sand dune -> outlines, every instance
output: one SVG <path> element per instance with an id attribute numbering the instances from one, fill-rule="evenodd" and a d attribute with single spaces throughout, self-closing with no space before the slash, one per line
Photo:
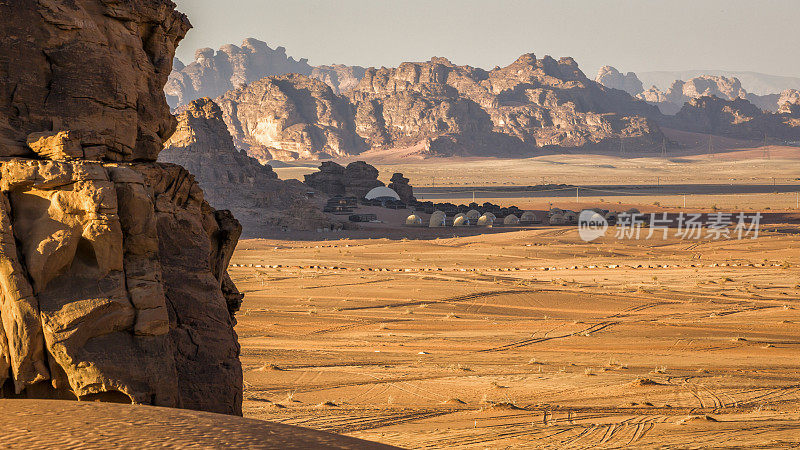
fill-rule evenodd
<path id="1" fill-rule="evenodd" d="M 4 424 L 0 440 L 2 448 L 32 449 L 37 448 L 207 448 L 254 448 L 297 449 L 320 448 L 343 449 L 378 449 L 391 447 L 348 437 L 292 426 L 217 414 L 183 410 L 132 405 L 39 400 L 5 400 L 0 400 L 0 420 Z"/>

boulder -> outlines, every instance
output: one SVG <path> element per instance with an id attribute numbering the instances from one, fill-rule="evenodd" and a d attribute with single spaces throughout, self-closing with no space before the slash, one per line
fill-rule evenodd
<path id="1" fill-rule="evenodd" d="M 361 199 L 373 188 L 385 185 L 378 178 L 379 170 L 363 161 L 358 161 L 351 163 L 344 167 L 334 162 L 326 161 L 321 164 L 319 171 L 305 176 L 305 184 L 310 187 L 332 196 L 349 196 Z"/>
<path id="2" fill-rule="evenodd" d="M 394 173 L 389 183 L 388 187 L 396 192 L 404 203 L 409 204 L 415 203 L 416 199 L 413 194 L 413 187 L 409 183 L 409 179 L 404 177 L 402 173 Z"/>

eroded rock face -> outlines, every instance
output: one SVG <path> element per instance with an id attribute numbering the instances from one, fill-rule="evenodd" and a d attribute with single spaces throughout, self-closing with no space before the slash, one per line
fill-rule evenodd
<path id="1" fill-rule="evenodd" d="M 229 91 L 214 101 L 222 108 L 224 118 L 237 146 L 248 150 L 251 155 L 269 155 L 269 159 L 287 160 L 296 159 L 315 159 L 323 157 L 338 157 L 359 153 L 367 148 L 364 141 L 355 131 L 353 108 L 346 98 L 334 94 L 329 86 L 321 81 L 300 75 L 290 74 L 281 76 L 264 78 L 239 89 Z"/>
<path id="2" fill-rule="evenodd" d="M 641 81 L 634 72 L 630 72 L 623 74 L 615 68 L 611 66 L 605 66 L 600 69 L 599 70 L 595 81 L 600 84 L 606 87 L 625 91 L 634 97 L 644 91 L 643 85 Z"/>
<path id="3" fill-rule="evenodd" d="M 185 16 L 176 12 L 170 0 L 134 0 L 123 2 L 109 0 L 37 0 L 33 1 L 0 3 L 0 150 L 0 156 L 32 156 L 34 151 L 26 145 L 32 133 L 57 133 L 69 131 L 73 147 L 79 147 L 91 155 L 91 159 L 116 161 L 155 160 L 161 143 L 172 134 L 175 124 L 161 90 L 170 73 L 175 48 L 190 26 Z"/>
<path id="4" fill-rule="evenodd" d="M 242 376 L 233 314 L 242 298 L 225 271 L 242 228 L 230 214 L 210 208 L 192 175 L 180 166 L 153 162 L 176 125 L 161 91 L 172 64 L 174 49 L 190 26 L 170 0 L 39 0 L 21 3 L 0 2 L 0 220 L 0 383 L 5 396 L 121 401 L 241 414 Z"/>
<path id="5" fill-rule="evenodd" d="M 332 196 L 349 196 L 361 199 L 372 189 L 379 186 L 384 186 L 384 183 L 378 180 L 379 170 L 363 161 L 357 161 L 349 164 L 345 167 L 331 161 L 326 161 L 321 164 L 319 171 L 305 176 L 306 185 Z"/>
<path id="6" fill-rule="evenodd" d="M 309 189 L 297 180 L 281 181 L 269 165 L 263 165 L 256 159 L 237 149 L 223 119 L 222 111 L 212 100 L 205 98 L 191 102 L 178 117 L 178 126 L 174 135 L 166 142 L 164 151 L 159 154 L 159 161 L 179 164 L 193 173 L 203 189 L 206 199 L 211 206 L 230 209 L 243 224 L 246 236 L 252 236 L 265 227 L 284 227 L 303 230 L 312 230 L 331 226 L 331 221 L 318 206 L 305 197 Z"/>
<path id="7" fill-rule="evenodd" d="M 607 88 L 586 78 L 572 58 L 554 59 L 548 56 L 541 59 L 532 54 L 526 54 L 507 67 L 487 71 L 467 66 L 458 66 L 441 57 L 425 63 L 405 63 L 395 69 L 369 69 L 361 82 L 349 95 L 357 109 L 357 130 L 373 147 L 406 146 L 425 140 L 430 154 L 451 155 L 518 156 L 534 152 L 536 148 L 546 146 L 577 147 L 603 144 L 623 138 L 631 141 L 630 146 L 649 145 L 664 138 L 657 126 L 644 117 L 659 115 L 655 109 L 623 92 Z"/>

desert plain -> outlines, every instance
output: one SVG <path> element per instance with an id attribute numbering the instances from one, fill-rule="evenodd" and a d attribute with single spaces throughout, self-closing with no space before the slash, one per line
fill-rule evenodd
<path id="1" fill-rule="evenodd" d="M 613 231 L 592 243 L 581 240 L 576 226 L 529 225 L 454 229 L 409 228 L 400 225 L 401 212 L 384 213 L 384 223 L 356 231 L 294 234 L 279 238 L 241 240 L 233 257 L 230 275 L 246 296 L 236 327 L 242 348 L 245 417 L 306 427 L 408 448 L 616 448 L 794 447 L 800 444 L 800 213 L 794 207 L 794 193 L 695 196 L 696 204 L 682 208 L 676 195 L 621 195 L 617 198 L 556 198 L 505 195 L 494 202 L 543 212 L 551 203 L 565 209 L 595 206 L 607 209 L 636 207 L 644 212 L 765 211 L 758 239 L 685 240 L 657 233 L 649 239 L 617 239 Z M 665 179 L 697 186 L 706 183 L 760 184 L 764 166 L 782 178 L 778 184 L 799 186 L 796 149 L 781 146 L 766 160 L 763 149 L 742 149 L 719 155 L 685 155 L 675 170 L 652 158 L 632 159 L 585 155 L 579 160 L 568 155 L 529 160 L 482 162 L 481 187 L 487 179 L 514 180 L 509 168 L 568 160 L 558 182 L 579 184 L 589 169 L 597 179 L 630 186 L 662 166 Z M 439 163 L 439 168 L 463 175 L 478 163 L 468 161 Z M 613 167 L 625 165 L 627 181 Z M 378 167 L 392 171 L 396 163 Z"/>

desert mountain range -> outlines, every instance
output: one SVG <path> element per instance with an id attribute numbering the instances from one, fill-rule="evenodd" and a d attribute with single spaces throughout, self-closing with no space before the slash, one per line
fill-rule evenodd
<path id="1" fill-rule="evenodd" d="M 697 124 L 682 121 L 697 115 L 697 109 L 719 105 L 700 115 L 716 115 L 709 130 L 738 136 L 771 135 L 784 140 L 797 140 L 797 131 L 790 112 L 778 113 L 784 103 L 798 101 L 798 90 L 759 96 L 746 91 L 739 79 L 720 76 L 704 76 L 674 81 L 666 92 L 654 87 L 647 89 L 635 73 L 622 74 L 610 65 L 602 68 L 594 81 L 586 77 L 572 58 L 539 58 L 533 54 L 523 55 L 506 67 L 489 70 L 454 64 L 445 58 L 404 63 L 395 68 L 369 68 L 341 65 L 311 67 L 306 60 L 288 57 L 283 46 L 275 49 L 256 39 L 246 39 L 241 46 L 225 45 L 216 52 L 208 48 L 197 50 L 195 62 L 185 65 L 178 60 L 165 88 L 168 100 L 180 113 L 189 102 L 201 97 L 214 98 L 236 146 L 260 161 L 339 158 L 363 154 L 394 154 L 432 156 L 491 156 L 514 157 L 534 155 L 541 149 L 583 149 L 618 151 L 622 146 L 632 153 L 659 151 L 666 142 L 660 126 L 697 131 Z M 703 101 L 690 104 L 692 99 L 713 96 L 730 103 Z M 754 109 L 737 101 L 744 98 Z M 685 107 L 688 113 L 677 114 Z"/>

